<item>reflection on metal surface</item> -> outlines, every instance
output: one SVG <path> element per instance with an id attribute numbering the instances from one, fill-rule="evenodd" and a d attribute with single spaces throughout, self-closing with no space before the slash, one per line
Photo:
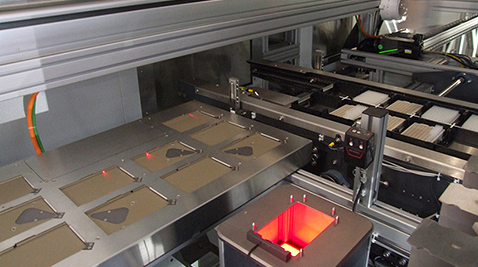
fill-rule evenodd
<path id="1" fill-rule="evenodd" d="M 27 181 L 23 176 L 18 176 L 13 178 L 6 181 L 0 183 L 0 204 L 3 204 L 23 196 L 32 193 L 36 191 Z"/>
<path id="2" fill-rule="evenodd" d="M 159 171 L 178 162 L 183 160 L 196 153 L 196 151 L 182 143 L 176 141 L 161 147 L 156 148 L 133 158 L 132 159 L 134 162 L 143 167 L 152 173 Z"/>
<path id="3" fill-rule="evenodd" d="M 186 193 L 190 193 L 197 190 L 202 187 L 208 184 L 222 176 L 232 171 L 231 168 L 221 164 L 209 157 L 205 157 L 193 163 L 187 165 L 167 175 L 162 177 L 162 178 L 176 187 L 182 191 Z"/>
<path id="4" fill-rule="evenodd" d="M 164 199 L 146 186 L 142 186 L 130 192 L 115 198 L 100 206 L 86 212 L 87 215 L 94 219 L 93 221 L 104 231 L 109 235 L 120 230 L 153 213 L 168 205 L 168 201 Z"/>
<path id="5" fill-rule="evenodd" d="M 4 251 L 0 252 L 0 257 L 2 266 L 29 266 L 48 267 L 59 262 L 64 259 L 74 254 L 79 252 L 87 247 L 83 241 L 74 233 L 66 223 L 63 223 L 29 239 L 27 239 L 17 244 L 13 247 Z"/>
<path id="6" fill-rule="evenodd" d="M 0 242 L 26 231 L 34 227 L 43 223 L 48 220 L 57 216 L 57 214 L 43 198 L 37 196 L 37 198 L 6 210 L 0 213 L 0 228 L 2 229 L 0 232 Z"/>
<path id="7" fill-rule="evenodd" d="M 102 196 L 110 193 L 135 181 L 132 177 L 116 166 L 114 166 L 107 169 L 83 178 L 76 182 L 59 189 L 67 196 L 78 206 L 80 206 L 90 202 Z"/>

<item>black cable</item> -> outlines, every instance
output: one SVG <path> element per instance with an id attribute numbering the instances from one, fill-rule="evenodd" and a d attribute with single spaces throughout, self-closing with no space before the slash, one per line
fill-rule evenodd
<path id="1" fill-rule="evenodd" d="M 247 266 L 250 265 L 245 263 L 247 263 L 249 262 L 247 261 L 252 262 L 251 257 L 252 252 L 259 247 L 259 244 L 256 244 L 255 246 L 250 249 L 248 253 L 246 258 L 245 258 L 243 266 Z"/>
<path id="2" fill-rule="evenodd" d="M 363 190 L 364 184 L 363 182 L 360 182 L 360 185 L 355 199 L 354 200 L 352 208 L 352 211 L 355 212 L 357 204 L 358 204 L 360 197 L 361 191 Z"/>

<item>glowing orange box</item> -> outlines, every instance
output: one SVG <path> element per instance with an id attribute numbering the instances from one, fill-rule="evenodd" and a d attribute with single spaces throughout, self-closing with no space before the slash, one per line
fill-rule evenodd
<path id="1" fill-rule="evenodd" d="M 271 221 L 257 232 L 262 238 L 267 240 L 282 247 L 287 251 L 291 252 L 291 256 L 296 256 L 300 250 L 308 245 L 328 227 L 334 222 L 334 218 L 307 206 L 301 203 L 297 202 Z"/>

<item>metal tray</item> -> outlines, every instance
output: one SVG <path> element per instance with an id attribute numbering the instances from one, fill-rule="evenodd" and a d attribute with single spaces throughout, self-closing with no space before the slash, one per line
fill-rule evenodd
<path id="1" fill-rule="evenodd" d="M 132 159 L 134 162 L 143 167 L 152 173 L 159 171 L 163 169 L 187 158 L 198 152 L 191 147 L 181 142 L 175 141 L 164 146 L 153 149 L 147 152 L 137 156 Z"/>
<path id="2" fill-rule="evenodd" d="M 130 225 L 167 206 L 169 203 L 165 198 L 144 185 L 135 189 L 128 193 L 119 196 L 85 213 L 107 234 L 110 235 Z"/>
<path id="3" fill-rule="evenodd" d="M 59 189 L 78 206 L 83 205 L 112 192 L 129 184 L 134 182 L 136 180 L 131 175 L 124 170 L 116 166 L 115 166 L 85 177 L 75 182 L 61 188 Z"/>

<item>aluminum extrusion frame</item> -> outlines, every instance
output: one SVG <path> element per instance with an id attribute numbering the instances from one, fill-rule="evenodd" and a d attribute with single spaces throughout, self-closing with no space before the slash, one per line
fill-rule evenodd
<path id="1" fill-rule="evenodd" d="M 255 1 L 253 6 L 248 0 L 223 1 L 205 1 L 181 4 L 94 16 L 82 16 L 78 18 L 55 21 L 56 17 L 47 18 L 37 21 L 14 21 L 6 15 L 0 18 L 0 82 L 2 86 L 0 93 L 0 100 L 9 99 L 132 68 L 197 52 L 289 30 L 376 10 L 380 1 L 374 0 L 343 0 L 339 1 L 327 0 L 316 1 L 300 0 Z"/>

